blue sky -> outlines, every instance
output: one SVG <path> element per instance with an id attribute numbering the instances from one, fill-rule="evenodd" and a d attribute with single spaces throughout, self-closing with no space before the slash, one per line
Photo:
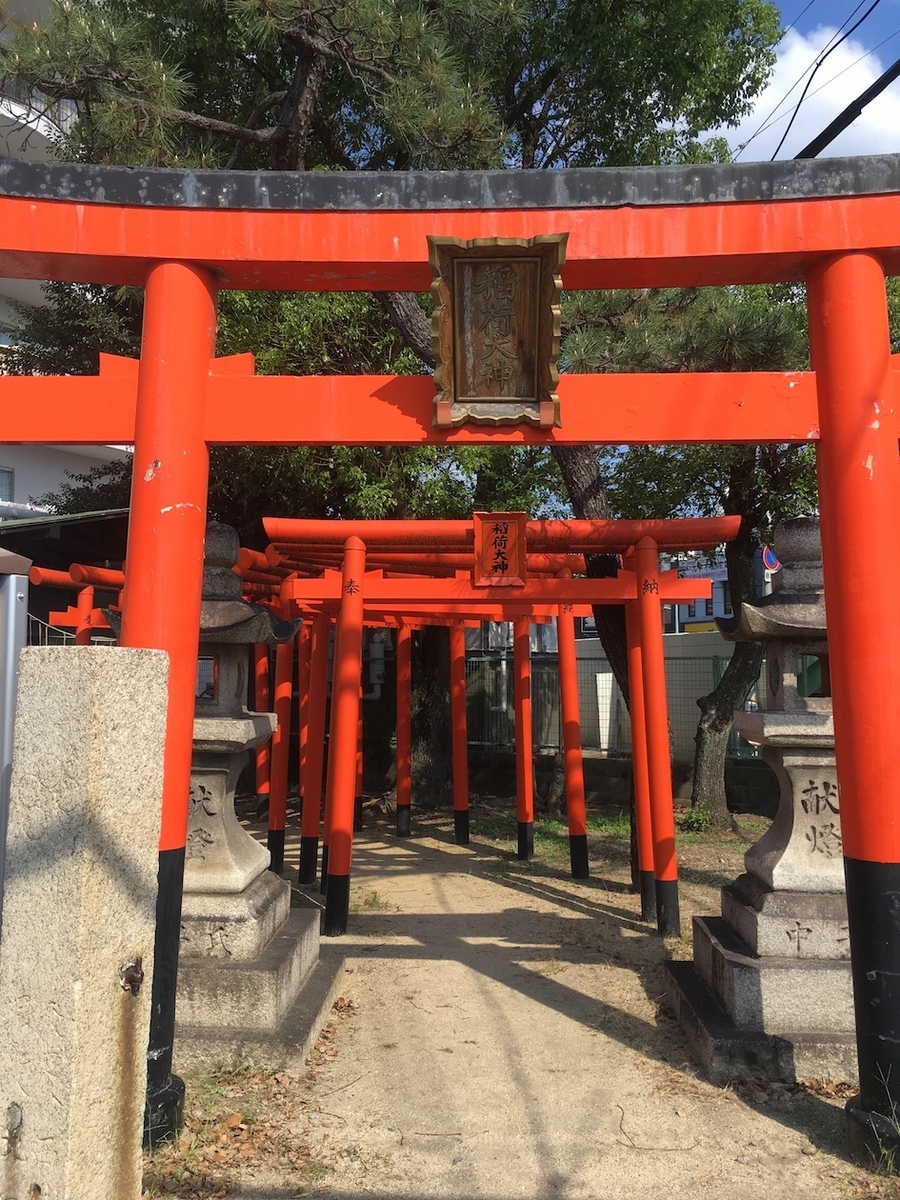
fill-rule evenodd
<path id="1" fill-rule="evenodd" d="M 829 54 L 816 73 L 781 148 L 777 148 L 815 64 L 836 38 L 870 9 L 874 0 L 783 0 L 778 5 L 787 31 L 778 49 L 778 61 L 771 82 L 737 130 L 723 131 L 740 162 L 793 157 L 852 100 L 874 83 L 880 74 L 900 57 L 900 0 L 881 0 L 855 32 Z M 864 110 L 863 114 L 819 156 L 900 152 L 900 80 L 896 81 Z"/>

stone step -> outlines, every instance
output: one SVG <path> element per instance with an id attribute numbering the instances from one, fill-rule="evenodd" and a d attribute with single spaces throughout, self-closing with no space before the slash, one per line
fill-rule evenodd
<path id="1" fill-rule="evenodd" d="M 849 960 L 849 935 L 845 893 L 772 891 L 750 874 L 744 874 L 721 892 L 722 903 L 721 914 L 727 924 L 747 946 L 751 954 L 764 958 L 777 957 L 828 960 Z"/>
<path id="2" fill-rule="evenodd" d="M 712 1083 L 721 1086 L 735 1079 L 754 1078 L 791 1082 L 808 1079 L 827 1081 L 844 1080 L 856 1085 L 858 1074 L 855 1035 L 816 1031 L 803 1033 L 775 1034 L 737 1028 L 688 960 L 665 963 L 666 1003 L 683 1031 L 704 1074 Z"/>
<path id="3" fill-rule="evenodd" d="M 842 1033 L 855 1027 L 849 962 L 785 957 L 757 957 L 721 917 L 693 918 L 694 968 L 738 1029 L 776 1034 L 816 1032 Z"/>
<path id="4" fill-rule="evenodd" d="M 297 999 L 305 978 L 317 961 L 319 954 L 319 910 L 293 910 L 254 962 L 216 958 L 180 960 L 177 995 L 177 1018 L 179 1027 L 211 1026 L 231 1030 L 238 1029 L 250 1032 L 272 1032 L 278 1029 L 287 1012 Z"/>
<path id="5" fill-rule="evenodd" d="M 277 1067 L 291 1066 L 295 1069 L 306 1060 L 339 994 L 344 974 L 344 953 L 336 946 L 329 946 L 323 949 L 316 963 L 304 978 L 299 994 L 275 1030 L 262 1032 L 243 1029 L 224 1029 L 218 1026 L 177 1024 L 173 1062 L 177 1070 L 209 1068 L 211 1064 L 235 1066 L 249 1063 Z"/>

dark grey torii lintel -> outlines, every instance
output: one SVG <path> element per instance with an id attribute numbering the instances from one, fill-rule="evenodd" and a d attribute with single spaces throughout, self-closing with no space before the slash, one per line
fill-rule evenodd
<path id="1" fill-rule="evenodd" d="M 900 154 L 873 156 L 749 163 L 623 168 L 584 168 L 555 170 L 364 172 L 261 172 L 154 169 L 0 159 L 0 197 L 23 197 L 84 203 L 234 210 L 311 211 L 554 209 L 754 202 L 900 193 Z"/>

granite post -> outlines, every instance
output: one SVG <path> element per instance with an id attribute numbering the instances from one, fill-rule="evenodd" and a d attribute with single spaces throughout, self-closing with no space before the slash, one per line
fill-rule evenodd
<path id="1" fill-rule="evenodd" d="M 276 715 L 247 710 L 253 646 L 291 643 L 300 622 L 280 620 L 270 609 L 241 600 L 241 580 L 233 571 L 240 545 L 234 529 L 213 521 L 207 528 L 189 813 L 181 926 L 176 1050 L 180 1062 L 238 1059 L 255 1054 L 264 1043 L 303 1044 L 331 993 L 332 979 L 319 970 L 319 911 L 291 909 L 291 885 L 270 868 L 270 852 L 242 827 L 235 813 L 235 788 L 250 751 L 270 737 L 276 724 Z M 311 1005 L 310 1030 L 300 1029 L 306 1018 L 294 1006 Z M 314 978 L 328 979 L 318 1000 L 312 1000 L 318 985 L 309 987 Z"/>
<path id="2" fill-rule="evenodd" d="M 776 527 L 775 551 L 782 563 L 778 591 L 753 605 L 743 604 L 734 618 L 718 621 L 721 632 L 732 640 L 760 640 L 766 642 L 766 709 L 735 714 L 735 729 L 759 747 L 781 784 L 779 808 L 770 829 L 745 854 L 745 873 L 722 891 L 721 917 L 694 918 L 694 963 L 667 964 L 670 999 L 709 1076 L 717 1083 L 745 1074 L 792 1081 L 799 1078 L 855 1079 L 857 1071 L 849 940 L 835 753 L 818 519 L 797 517 Z M 818 659 L 820 683 L 814 690 L 805 683 L 804 674 Z"/>
<path id="3" fill-rule="evenodd" d="M 151 995 L 168 671 L 167 655 L 158 651 L 100 647 L 25 648 L 21 656 L 9 817 L 0 972 L 0 1190 L 4 1200 L 26 1200 L 39 1195 L 58 1200 L 110 1197 L 135 1200 L 141 1195 L 141 1149 Z"/>

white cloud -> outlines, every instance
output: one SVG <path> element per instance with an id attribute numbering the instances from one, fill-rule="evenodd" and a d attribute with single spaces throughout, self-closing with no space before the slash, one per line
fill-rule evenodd
<path id="1" fill-rule="evenodd" d="M 809 71 L 836 31 L 823 26 L 804 36 L 791 30 L 778 47 L 778 59 L 771 82 L 758 99 L 752 112 L 736 129 L 721 131 L 741 162 L 771 159 L 809 78 Z M 832 52 L 816 74 L 777 158 L 792 158 L 818 134 L 852 101 L 874 83 L 885 67 L 875 54 L 866 55 L 866 48 L 851 38 Z M 863 110 L 862 114 L 822 152 L 819 157 L 900 152 L 900 80 L 895 81 Z M 756 133 L 765 124 L 764 132 Z"/>

